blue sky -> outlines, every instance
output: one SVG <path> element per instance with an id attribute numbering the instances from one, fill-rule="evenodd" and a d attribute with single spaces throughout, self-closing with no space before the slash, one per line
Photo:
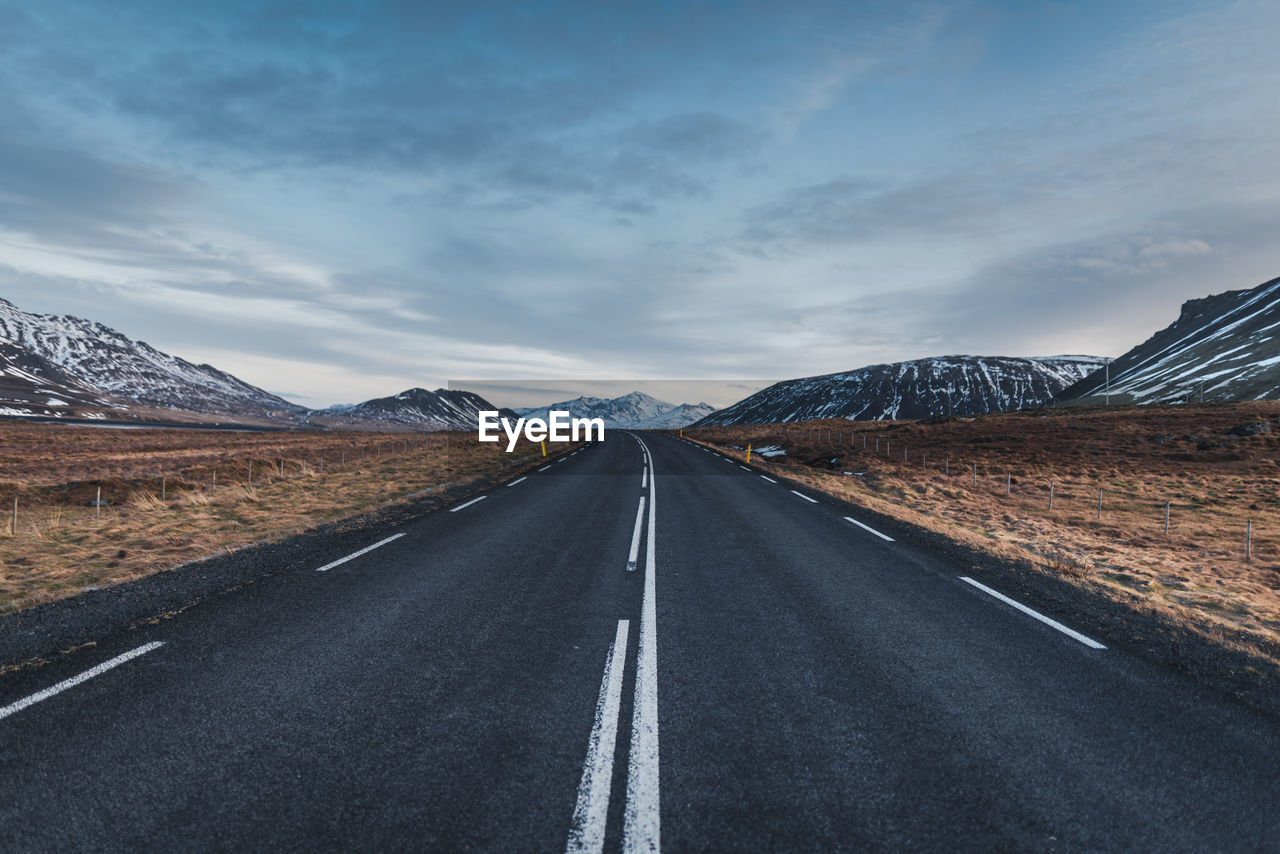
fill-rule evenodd
<path id="1" fill-rule="evenodd" d="M 1277 3 L 352 3 L 118 2 L 0 3 L 0 294 L 26 310 L 87 316 L 190 360 L 205 361 L 311 406 L 364 399 L 460 378 L 509 380 L 787 378 L 929 355 L 1118 355 L 1173 320 L 1183 299 L 1255 285 L 1278 274 L 1280 71 L 1270 39 L 1280 28 Z"/>

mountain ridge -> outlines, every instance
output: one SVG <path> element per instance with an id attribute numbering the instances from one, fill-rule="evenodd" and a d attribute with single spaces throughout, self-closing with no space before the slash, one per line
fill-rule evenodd
<path id="1" fill-rule="evenodd" d="M 693 427 L 748 423 L 765 423 L 839 417 L 860 420 L 918 419 L 941 415 L 972 415 L 1046 405 L 1063 389 L 1101 368 L 1106 361 L 1094 356 L 1013 357 L 955 355 L 865 366 L 856 370 L 781 381 L 697 422 Z"/>
<path id="2" fill-rule="evenodd" d="M 320 426 L 343 426 L 368 427 L 370 423 L 391 424 L 429 430 L 476 430 L 479 410 L 497 410 L 500 417 L 507 417 L 513 421 L 518 417 L 514 410 L 497 408 L 474 392 L 438 388 L 433 391 L 415 386 L 396 395 L 368 400 L 355 405 L 340 405 L 321 410 L 311 410 L 305 417 L 306 422 Z"/>
<path id="3" fill-rule="evenodd" d="M 60 316 L 25 312 L 9 301 L 0 298 L 0 344 L 5 345 L 0 366 L 9 380 L 16 380 L 22 370 L 61 388 L 66 394 L 88 405 L 92 390 L 97 390 L 97 405 L 122 413 L 136 406 L 178 410 L 209 415 L 252 415 L 271 418 L 300 413 L 305 409 L 207 364 L 197 365 L 136 340 L 98 322 L 69 315 Z M 27 414 L 55 414 L 60 404 L 45 404 L 42 411 Z M 61 401 L 63 397 L 52 393 L 50 397 Z"/>

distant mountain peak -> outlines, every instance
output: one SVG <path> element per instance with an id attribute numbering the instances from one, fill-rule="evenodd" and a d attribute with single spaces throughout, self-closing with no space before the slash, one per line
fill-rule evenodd
<path id="1" fill-rule="evenodd" d="M 369 400 L 359 404 L 335 406 L 309 412 L 306 417 L 307 422 L 320 426 L 371 428 L 380 425 L 394 425 L 415 430 L 476 430 L 478 423 L 478 412 L 482 410 L 497 410 L 487 400 L 472 392 L 439 388 L 433 391 L 415 386 L 392 396 Z M 501 408 L 499 417 L 518 418 L 515 412 Z"/>
<path id="2" fill-rule="evenodd" d="M 703 403 L 692 407 L 687 404 L 673 404 L 639 391 L 633 391 L 615 398 L 600 398 L 581 395 L 574 399 L 556 403 L 543 407 L 521 410 L 522 417 L 547 419 L 551 410 L 568 410 L 573 417 L 601 418 L 608 429 L 674 429 L 688 425 L 710 414 L 715 409 Z"/>

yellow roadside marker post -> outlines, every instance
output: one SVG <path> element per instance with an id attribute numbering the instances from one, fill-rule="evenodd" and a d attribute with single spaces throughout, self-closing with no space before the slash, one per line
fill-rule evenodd
<path id="1" fill-rule="evenodd" d="M 747 458 L 746 460 L 748 464 L 750 463 L 751 453 L 752 448 L 751 444 L 748 445 L 747 454 Z"/>
<path id="2" fill-rule="evenodd" d="M 542 440 L 541 443 L 542 456 L 547 457 L 546 449 L 545 440 Z"/>

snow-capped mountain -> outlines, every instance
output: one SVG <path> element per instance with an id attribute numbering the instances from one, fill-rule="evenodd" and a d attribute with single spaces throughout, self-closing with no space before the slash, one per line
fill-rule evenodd
<path id="1" fill-rule="evenodd" d="M 710 415 L 716 411 L 715 407 L 703 402 L 696 404 L 680 404 L 665 412 L 637 424 L 636 429 L 676 429 L 688 426 Z"/>
<path id="2" fill-rule="evenodd" d="M 367 427 L 390 424 L 402 425 L 417 430 L 477 430 L 478 411 L 498 409 L 485 399 L 471 392 L 441 388 L 433 391 L 421 388 L 412 388 L 392 397 L 378 398 L 354 405 L 333 407 L 308 413 L 306 421 L 320 426 L 343 427 Z M 514 421 L 517 416 L 512 410 L 498 410 L 501 417 L 506 417 Z"/>
<path id="3" fill-rule="evenodd" d="M 526 418 L 548 419 L 551 409 L 569 411 L 573 417 L 592 418 L 602 418 L 607 429 L 667 429 L 687 426 L 715 410 L 705 402 L 694 405 L 669 403 L 637 391 L 619 397 L 610 399 L 582 396 L 572 400 L 556 403 L 546 407 L 518 410 L 519 414 Z"/>
<path id="4" fill-rule="evenodd" d="M 855 371 L 781 381 L 701 420 L 696 426 L 778 422 L 840 417 L 858 420 L 919 419 L 937 415 L 968 415 L 1036 407 L 1049 403 L 1059 392 L 1103 366 L 1105 360 L 1090 356 L 1065 356 L 1038 358 L 948 356 L 888 364 L 872 365 Z"/>
<path id="5" fill-rule="evenodd" d="M 1248 290 L 1231 291 L 1185 302 L 1177 320 L 1111 363 L 1109 367 L 1110 398 L 1113 403 L 1138 403 L 1280 399 L 1280 277 Z M 1101 402 L 1107 393 L 1106 372 L 1086 378 L 1062 392 L 1060 400 Z"/>
<path id="6" fill-rule="evenodd" d="M 48 398 L 93 407 L 124 409 L 130 404 L 200 413 L 285 417 L 304 409 L 208 365 L 197 365 L 159 351 L 99 323 L 73 317 L 27 313 L 0 298 L 0 344 L 4 345 L 5 377 L 10 386 L 32 382 L 18 375 L 24 371 L 37 377 L 32 393 L 43 394 L 47 386 Z M 6 393 L 13 410 L 22 409 L 20 393 L 12 391 Z M 28 412 L 12 414 L 49 414 L 26 407 Z"/>

